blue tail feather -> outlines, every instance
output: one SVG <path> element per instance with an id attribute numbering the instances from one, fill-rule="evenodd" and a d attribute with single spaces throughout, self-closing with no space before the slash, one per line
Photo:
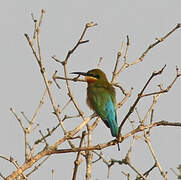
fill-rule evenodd
<path id="1" fill-rule="evenodd" d="M 117 120 L 115 108 L 111 98 L 109 97 L 107 100 L 106 106 L 107 120 L 106 118 L 109 127 L 111 131 L 111 133 L 113 137 L 118 137 L 119 128 L 117 124 Z"/>

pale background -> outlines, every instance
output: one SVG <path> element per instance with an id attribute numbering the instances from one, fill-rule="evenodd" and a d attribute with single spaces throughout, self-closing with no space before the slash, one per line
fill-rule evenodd
<path id="1" fill-rule="evenodd" d="M 44 90 L 44 84 L 37 65 L 31 51 L 25 38 L 24 33 L 32 34 L 33 24 L 30 13 L 34 13 L 35 17 L 39 17 L 41 9 L 44 8 L 46 13 L 41 30 L 41 44 L 43 56 L 43 60 L 50 80 L 54 71 L 58 70 L 60 75 L 64 75 L 61 67 L 52 61 L 51 56 L 56 55 L 62 60 L 70 48 L 72 48 L 79 37 L 85 24 L 91 21 L 98 23 L 98 26 L 88 30 L 85 38 L 91 41 L 87 44 L 81 45 L 71 57 L 68 67 L 69 71 L 86 71 L 96 67 L 99 57 L 103 57 L 102 67 L 110 80 L 115 62 L 116 56 L 123 40 L 126 41 L 126 35 L 129 35 L 131 44 L 128 56 L 128 62 L 137 59 L 148 46 L 150 44 L 154 42 L 155 38 L 160 37 L 175 27 L 177 23 L 181 23 L 181 0 L 154 0 L 150 1 L 144 0 L 118 0 L 113 1 L 93 0 L 66 0 L 36 0 L 26 1 L 20 0 L 12 1 L 9 0 L 5 1 L 1 1 L 0 14 L 0 44 L 1 50 L 0 73 L 1 88 L 0 99 L 1 114 L 0 139 L 0 154 L 9 157 L 11 156 L 22 165 L 24 158 L 24 140 L 23 133 L 18 123 L 8 109 L 12 106 L 20 116 L 20 111 L 24 111 L 28 117 L 32 117 L 36 107 Z M 127 112 L 129 107 L 142 87 L 153 71 L 158 70 L 166 64 L 166 69 L 162 75 L 154 80 L 151 86 L 150 90 L 157 90 L 156 84 L 163 83 L 164 88 L 175 76 L 175 66 L 181 67 L 181 56 L 180 52 L 181 42 L 181 30 L 179 29 L 164 42 L 150 51 L 143 62 L 124 71 L 120 76 L 119 81 L 127 91 L 134 86 L 134 92 L 132 96 L 125 106 L 118 111 L 118 119 L 119 123 Z M 160 127 L 153 130 L 151 140 L 155 151 L 164 170 L 168 171 L 168 179 L 172 180 L 177 178 L 168 168 L 176 168 L 181 161 L 180 153 L 181 149 L 181 132 L 180 128 L 167 127 Z M 54 179 L 71 179 L 73 164 L 75 158 L 74 154 L 53 155 L 42 167 L 29 178 L 30 180 L 39 179 L 51 179 L 51 170 L 54 169 L 55 173 Z M 180 122 L 180 98 L 181 82 L 178 80 L 175 85 L 168 94 L 163 94 L 156 105 L 154 121 L 165 120 L 173 122 L 177 121 Z M 144 141 L 139 140 L 135 144 L 132 155 L 132 162 L 140 171 L 144 172 L 152 166 L 154 162 Z M 52 113 L 52 108 L 48 98 L 37 119 L 41 130 L 45 133 L 47 127 L 51 128 L 55 126 L 57 122 L 55 117 Z M 86 84 L 78 83 L 71 83 L 73 87 L 73 92 L 82 110 L 88 115 L 91 113 L 86 104 L 85 100 Z M 120 159 L 124 158 L 132 138 L 130 138 L 121 144 L 121 152 L 119 153 L 116 146 L 110 147 L 104 150 L 105 158 L 109 160 L 111 158 Z M 101 122 L 94 132 L 94 144 L 105 142 L 112 139 L 109 129 Z M 106 179 L 107 173 L 107 167 L 100 161 L 93 165 L 92 179 Z M 121 166 L 115 165 L 111 170 L 110 179 L 126 179 L 121 173 L 121 171 L 129 172 L 134 176 L 134 172 L 125 166 Z M 63 105 L 67 100 L 64 82 L 60 81 L 59 82 L 63 89 L 59 90 L 53 85 L 55 99 L 57 104 Z M 10 163 L 0 159 L 0 171 L 5 177 L 15 169 Z M 138 106 L 140 114 L 143 118 L 146 109 L 151 102 L 153 98 L 145 98 Z M 64 123 L 69 131 L 82 121 L 80 120 Z M 78 179 L 84 179 L 85 165 L 83 162 L 78 172 Z M 158 170 L 154 170 L 149 179 L 161 179 Z M 48 138 L 48 143 L 51 145 L 57 138 L 63 136 L 60 130 L 57 137 Z M 74 115 L 76 112 L 67 108 L 66 114 Z M 120 100 L 124 96 L 117 90 L 117 99 Z M 123 131 L 126 132 L 129 130 L 131 124 L 127 123 Z M 36 132 L 32 142 L 41 136 Z M 132 120 L 138 121 L 134 113 Z"/>

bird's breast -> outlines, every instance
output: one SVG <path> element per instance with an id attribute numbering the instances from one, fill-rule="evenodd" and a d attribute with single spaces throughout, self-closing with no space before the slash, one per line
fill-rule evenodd
<path id="1" fill-rule="evenodd" d="M 87 96 L 87 105 L 88 105 L 90 109 L 94 110 L 93 107 L 93 105 L 92 105 L 88 95 Z"/>

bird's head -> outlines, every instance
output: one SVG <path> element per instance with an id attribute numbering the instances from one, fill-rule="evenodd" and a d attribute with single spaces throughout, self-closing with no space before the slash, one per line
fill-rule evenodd
<path id="1" fill-rule="evenodd" d="M 90 84 L 90 83 L 101 82 L 108 82 L 107 78 L 104 72 L 99 69 L 91 69 L 93 70 L 89 70 L 88 72 L 73 72 L 70 74 L 76 74 L 85 76 L 85 80 Z"/>

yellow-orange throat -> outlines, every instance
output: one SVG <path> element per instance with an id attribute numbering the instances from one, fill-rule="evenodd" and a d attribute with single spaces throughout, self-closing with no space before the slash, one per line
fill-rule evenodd
<path id="1" fill-rule="evenodd" d="M 93 83 L 97 81 L 97 78 L 89 76 L 85 76 L 85 78 L 86 82 L 91 83 Z"/>

